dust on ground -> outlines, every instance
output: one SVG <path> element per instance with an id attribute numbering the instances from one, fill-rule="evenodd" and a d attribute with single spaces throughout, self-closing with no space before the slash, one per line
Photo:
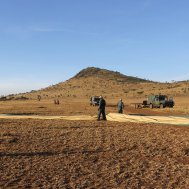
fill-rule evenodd
<path id="1" fill-rule="evenodd" d="M 86 121 L 48 120 L 20 120 L 2 119 L 0 122 L 0 155 L 1 161 L 0 168 L 0 188 L 100 188 L 178 188 L 187 189 L 189 184 L 189 131 L 188 127 L 184 127 L 170 126 L 146 123 L 128 123 L 108 122 Z"/>

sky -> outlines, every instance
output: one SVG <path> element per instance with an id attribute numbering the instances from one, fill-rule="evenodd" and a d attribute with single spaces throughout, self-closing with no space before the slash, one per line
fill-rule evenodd
<path id="1" fill-rule="evenodd" d="M 161 82 L 177 80 L 189 80 L 189 0 L 74 0 L 0 0 L 0 95 L 4 95 L 23 92 L 40 89 L 66 80 L 72 77 L 82 69 L 93 66 L 121 72 L 126 75 L 139 77 Z"/>

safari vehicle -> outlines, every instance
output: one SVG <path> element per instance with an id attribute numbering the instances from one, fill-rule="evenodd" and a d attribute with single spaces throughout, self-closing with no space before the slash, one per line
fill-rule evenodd
<path id="1" fill-rule="evenodd" d="M 168 96 L 164 95 L 149 95 L 146 101 L 143 101 L 143 106 L 149 107 L 148 106 L 151 108 L 160 108 L 171 107 L 171 109 L 174 105 L 174 103 L 173 98 L 168 98 Z"/>
<path id="2" fill-rule="evenodd" d="M 99 104 L 100 99 L 99 96 L 92 96 L 90 99 L 90 105 L 93 106 L 98 106 Z"/>

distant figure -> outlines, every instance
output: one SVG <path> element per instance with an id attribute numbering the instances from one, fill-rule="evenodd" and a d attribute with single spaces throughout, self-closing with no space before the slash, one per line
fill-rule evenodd
<path id="1" fill-rule="evenodd" d="M 92 97 L 90 97 L 90 105 L 92 105 Z"/>
<path id="2" fill-rule="evenodd" d="M 39 102 L 41 99 L 41 95 L 38 95 L 37 98 Z"/>
<path id="3" fill-rule="evenodd" d="M 61 104 L 60 103 L 58 98 L 57 101 L 57 105 Z"/>
<path id="4" fill-rule="evenodd" d="M 59 105 L 60 103 L 58 99 L 56 100 L 55 98 L 54 103 L 54 104 Z"/>
<path id="5" fill-rule="evenodd" d="M 123 113 L 124 105 L 123 101 L 121 100 L 123 99 L 120 99 L 117 105 L 118 109 L 118 113 Z"/>
<path id="6" fill-rule="evenodd" d="M 100 121 L 101 113 L 102 115 L 102 119 L 105 120 L 106 120 L 106 116 L 105 111 L 106 102 L 102 96 L 98 97 L 100 98 L 98 112 L 98 119 L 96 120 Z"/>

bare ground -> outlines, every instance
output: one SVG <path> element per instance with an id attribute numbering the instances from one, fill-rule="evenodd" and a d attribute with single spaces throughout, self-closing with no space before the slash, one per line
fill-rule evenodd
<path id="1" fill-rule="evenodd" d="M 189 127 L 183 127 L 171 126 L 152 124 L 107 122 L 85 121 L 46 120 L 6 120 L 0 120 L 0 184 L 0 188 L 92 188 L 174 188 L 178 188 L 187 189 L 189 185 Z"/>
<path id="2" fill-rule="evenodd" d="M 0 100 L 0 114 L 31 115 L 47 115 L 51 116 L 76 115 L 93 115 L 91 116 L 97 115 L 98 107 L 94 107 L 89 105 L 89 100 L 87 99 L 68 99 L 60 100 L 60 105 L 56 105 L 52 104 L 54 103 L 53 99 L 49 100 L 43 100 L 39 102 L 37 100 L 17 101 L 9 101 L 1 102 Z M 136 109 L 129 104 L 132 102 L 142 102 L 142 100 L 138 100 L 128 101 L 125 102 L 125 106 L 124 113 L 129 114 L 155 115 L 189 115 L 189 111 L 183 112 L 185 111 L 180 111 L 180 106 L 184 108 L 184 102 L 188 108 L 189 106 L 188 100 L 183 100 L 183 103 L 181 100 L 183 99 L 179 100 L 179 106 L 178 105 L 173 108 L 168 108 L 162 109 L 156 108 L 152 109 L 146 108 L 140 109 Z M 108 99 L 107 101 L 106 114 L 110 113 L 117 112 L 117 102 L 116 100 L 112 100 Z"/>

